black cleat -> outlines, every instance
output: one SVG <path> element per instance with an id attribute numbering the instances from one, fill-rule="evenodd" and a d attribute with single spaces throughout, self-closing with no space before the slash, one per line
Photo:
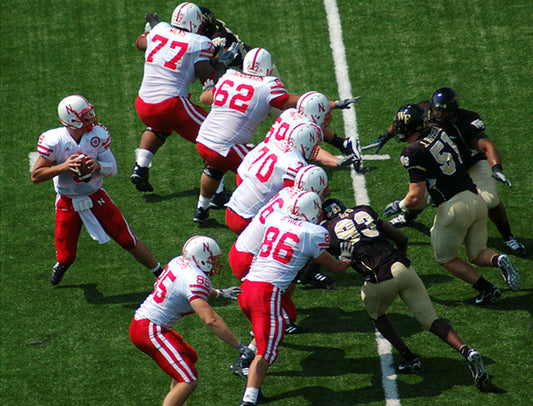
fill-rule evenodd
<path id="1" fill-rule="evenodd" d="M 504 254 L 499 254 L 497 261 L 498 268 L 500 271 L 501 275 L 509 287 L 511 291 L 516 292 L 520 290 L 521 286 L 521 279 L 519 273 L 513 265 L 508 256 Z"/>
<path id="2" fill-rule="evenodd" d="M 145 192 L 153 192 L 153 188 L 149 181 L 149 167 L 141 167 L 137 164 L 135 164 L 132 175 L 130 176 L 130 180 L 135 186 L 138 191 Z"/>
<path id="3" fill-rule="evenodd" d="M 51 275 L 50 281 L 52 285 L 56 285 L 60 283 L 63 277 L 69 266 L 60 265 L 58 261 L 53 268 Z"/>
<path id="4" fill-rule="evenodd" d="M 419 374 L 423 372 L 424 370 L 421 360 L 417 357 L 410 361 L 404 361 L 400 363 L 396 366 L 396 369 L 399 374 Z"/>
<path id="5" fill-rule="evenodd" d="M 291 323 L 287 325 L 285 329 L 285 334 L 290 335 L 301 334 L 305 332 L 306 331 L 305 328 L 304 328 L 293 323 Z"/>
<path id="6" fill-rule="evenodd" d="M 205 209 L 201 207 L 197 207 L 193 218 L 193 222 L 201 224 L 209 217 L 209 208 Z"/>
<path id="7" fill-rule="evenodd" d="M 326 289 L 331 290 L 336 290 L 337 287 L 335 281 L 331 276 L 323 274 L 319 272 L 314 275 L 314 276 L 311 282 L 310 283 L 314 286 L 318 288 Z"/>
<path id="8" fill-rule="evenodd" d="M 231 193 L 227 192 L 226 188 L 225 188 L 220 192 L 215 194 L 212 199 L 210 203 L 209 208 L 215 210 L 222 209 L 226 206 L 225 205 L 229 200 L 231 196 Z"/>
<path id="9" fill-rule="evenodd" d="M 467 303 L 475 305 L 484 305 L 493 303 L 497 301 L 501 297 L 501 293 L 500 289 L 493 285 L 491 290 L 481 292 L 479 295 L 466 301 Z"/>
<path id="10" fill-rule="evenodd" d="M 525 256 L 526 253 L 526 249 L 524 245 L 513 236 L 508 240 L 504 241 L 506 247 L 511 254 L 521 257 Z"/>
<path id="11" fill-rule="evenodd" d="M 245 402 L 243 401 L 241 402 L 240 402 L 238 406 L 256 406 L 256 403 L 249 402 Z"/>
<path id="12" fill-rule="evenodd" d="M 477 388 L 483 391 L 487 389 L 489 385 L 489 378 L 488 374 L 485 369 L 481 356 L 477 350 L 471 349 L 469 352 L 466 360 Z"/>

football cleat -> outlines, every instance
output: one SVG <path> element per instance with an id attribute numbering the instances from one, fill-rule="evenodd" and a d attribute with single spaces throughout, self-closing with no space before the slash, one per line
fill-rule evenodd
<path id="1" fill-rule="evenodd" d="M 238 406 L 256 406 L 256 403 L 249 402 L 245 402 L 243 401 L 241 402 L 240 402 Z"/>
<path id="2" fill-rule="evenodd" d="M 504 242 L 507 248 L 513 255 L 520 256 L 520 257 L 525 256 L 526 252 L 526 249 L 524 245 L 513 236 L 508 240 Z"/>
<path id="3" fill-rule="evenodd" d="M 53 268 L 50 280 L 51 284 L 56 285 L 60 283 L 64 275 L 68 268 L 68 266 L 61 265 L 58 261 Z"/>
<path id="4" fill-rule="evenodd" d="M 302 327 L 295 324 L 295 323 L 291 323 L 287 325 L 285 329 L 285 334 L 291 335 L 300 334 L 305 332 L 305 328 Z"/>
<path id="5" fill-rule="evenodd" d="M 135 186 L 138 191 L 145 192 L 153 192 L 153 188 L 149 181 L 149 167 L 141 167 L 137 164 L 135 164 L 132 175 L 130 176 L 130 180 Z"/>
<path id="6" fill-rule="evenodd" d="M 231 193 L 227 192 L 228 191 L 224 188 L 221 192 L 215 194 L 212 199 L 209 205 L 209 208 L 215 210 L 222 209 L 226 206 L 225 205 L 229 200 L 231 196 Z"/>
<path id="7" fill-rule="evenodd" d="M 209 208 L 205 209 L 201 207 L 197 207 L 193 218 L 193 222 L 201 224 L 209 217 Z"/>
<path id="8" fill-rule="evenodd" d="M 489 378 L 488 374 L 485 369 L 480 353 L 474 349 L 471 349 L 468 354 L 467 359 L 467 364 L 472 374 L 475 383 L 477 388 L 483 391 L 488 388 L 489 382 Z"/>
<path id="9" fill-rule="evenodd" d="M 397 216 L 392 219 L 388 222 L 396 228 L 408 227 L 413 225 L 416 221 L 418 215 L 414 214 L 410 214 L 407 212 L 402 212 Z"/>
<path id="10" fill-rule="evenodd" d="M 396 366 L 396 369 L 399 374 L 418 374 L 422 373 L 424 369 L 421 360 L 417 357 L 416 357 L 410 361 L 404 361 L 400 363 Z"/>
<path id="11" fill-rule="evenodd" d="M 311 284 L 316 287 L 331 290 L 336 290 L 337 287 L 335 281 L 331 276 L 323 274 L 319 272 L 317 274 L 316 273 L 310 283 Z"/>
<path id="12" fill-rule="evenodd" d="M 504 254 L 499 254 L 497 261 L 498 268 L 503 278 L 509 287 L 511 291 L 516 292 L 520 290 L 521 286 L 521 280 L 520 276 L 518 272 L 511 262 L 508 256 Z"/>
<path id="13" fill-rule="evenodd" d="M 246 381 L 249 373 L 249 367 L 251 363 L 253 360 L 253 358 L 248 358 L 241 356 L 234 362 L 234 363 L 230 365 L 230 369 L 233 374 L 240 377 Z"/>
<path id="14" fill-rule="evenodd" d="M 482 305 L 489 304 L 493 303 L 499 299 L 501 295 L 500 289 L 493 285 L 492 289 L 487 291 L 483 291 L 477 296 L 466 301 L 467 303 L 475 305 Z"/>

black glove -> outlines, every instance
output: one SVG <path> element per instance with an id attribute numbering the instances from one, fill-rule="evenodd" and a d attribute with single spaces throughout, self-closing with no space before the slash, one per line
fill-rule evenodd
<path id="1" fill-rule="evenodd" d="M 234 42 L 226 51 L 221 52 L 218 60 L 219 62 L 225 64 L 223 65 L 229 66 L 237 56 L 238 54 L 239 45 L 238 42 Z"/>
<path id="2" fill-rule="evenodd" d="M 375 148 L 375 151 L 376 155 L 380 151 L 387 141 L 394 137 L 393 133 L 386 132 L 375 140 L 370 144 L 362 148 L 361 147 L 361 151 L 364 151 Z"/>
<path id="3" fill-rule="evenodd" d="M 242 293 L 242 291 L 239 287 L 235 286 L 232 287 L 220 289 L 215 289 L 217 293 L 217 297 L 224 299 L 231 300 L 237 300 L 237 298 L 238 294 Z"/>
<path id="4" fill-rule="evenodd" d="M 362 97 L 360 96 L 355 97 L 341 100 L 343 101 L 339 100 L 335 101 L 335 105 L 334 108 L 341 109 L 348 109 L 351 107 L 350 104 L 354 103 Z"/>
<path id="5" fill-rule="evenodd" d="M 502 166 L 498 164 L 492 167 L 492 173 L 493 171 L 492 177 L 510 187 L 512 187 L 512 185 L 508 178 L 506 177 L 502 171 Z"/>
<path id="6" fill-rule="evenodd" d="M 384 215 L 389 216 L 391 216 L 399 213 L 403 211 L 400 207 L 399 204 L 401 200 L 397 200 L 388 204 L 384 210 Z"/>
<path id="7" fill-rule="evenodd" d="M 349 240 L 345 240 L 341 241 L 339 246 L 340 250 L 339 260 L 347 262 L 352 260 L 353 253 L 355 249 L 355 244 L 354 244 Z"/>
<path id="8" fill-rule="evenodd" d="M 159 17 L 157 13 L 149 13 L 145 14 L 145 20 L 147 21 L 150 26 L 150 28 L 154 28 L 160 21 Z"/>

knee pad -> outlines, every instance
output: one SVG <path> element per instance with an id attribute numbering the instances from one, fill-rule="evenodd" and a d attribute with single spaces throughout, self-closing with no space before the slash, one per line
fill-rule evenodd
<path id="1" fill-rule="evenodd" d="M 215 169 L 211 167 L 207 164 L 205 164 L 203 171 L 203 173 L 212 178 L 218 181 L 222 180 L 223 176 L 224 176 L 224 172 Z"/>
<path id="2" fill-rule="evenodd" d="M 170 133 L 160 132 L 162 131 L 157 131 L 151 128 L 152 127 L 148 127 L 143 131 L 149 131 L 154 133 L 159 140 L 163 143 L 165 142 L 167 138 L 171 135 Z"/>

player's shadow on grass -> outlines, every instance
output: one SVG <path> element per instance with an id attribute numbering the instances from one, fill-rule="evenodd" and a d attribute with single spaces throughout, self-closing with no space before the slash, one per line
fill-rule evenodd
<path id="1" fill-rule="evenodd" d="M 157 193 L 146 193 L 142 196 L 146 203 L 157 203 L 168 200 L 184 197 L 197 196 L 199 192 L 198 188 L 194 189 L 191 189 L 173 193 L 165 195 L 161 195 Z"/>
<path id="2" fill-rule="evenodd" d="M 311 308 L 304 308 L 298 309 L 299 316 L 308 315 L 298 323 L 305 328 L 308 333 L 316 333 L 327 334 L 353 332 L 362 333 L 369 333 L 374 331 L 374 325 L 366 310 L 351 311 L 347 312 L 335 307 L 315 307 Z M 422 328 L 412 316 L 398 313 L 388 313 L 389 318 L 396 324 L 401 327 L 402 335 L 405 337 L 421 332 Z"/>
<path id="3" fill-rule="evenodd" d="M 379 357 L 346 358 L 344 350 L 329 347 L 317 346 L 295 345 L 285 342 L 283 346 L 295 350 L 311 353 L 300 361 L 301 370 L 269 371 L 269 378 L 284 380 L 288 377 L 306 377 L 313 378 L 345 376 L 351 374 L 370 374 L 371 385 L 352 389 L 335 390 L 325 386 L 309 386 L 272 395 L 265 391 L 265 398 L 262 403 L 272 403 L 285 399 L 302 397 L 312 406 L 333 405 L 357 405 L 383 401 L 382 380 Z M 422 358 L 425 370 L 422 375 L 405 375 L 397 377 L 397 385 L 403 399 L 412 398 L 436 397 L 456 386 L 471 386 L 473 391 L 477 391 L 473 383 L 472 377 L 463 358 L 457 354 L 451 358 L 436 357 Z M 490 391 L 497 393 L 505 393 L 503 389 L 493 386 Z M 492 359 L 484 357 L 484 362 L 486 366 L 494 363 Z M 347 379 L 347 385 L 351 382 Z"/>
<path id="4" fill-rule="evenodd" d="M 125 308 L 137 309 L 144 300 L 152 291 L 135 292 L 115 295 L 105 296 L 99 291 L 96 283 L 91 283 L 87 284 L 58 286 L 57 289 L 81 289 L 83 292 L 87 303 L 97 305 L 122 304 Z M 220 307 L 234 304 L 235 301 L 213 298 L 210 302 L 213 307 Z"/>

